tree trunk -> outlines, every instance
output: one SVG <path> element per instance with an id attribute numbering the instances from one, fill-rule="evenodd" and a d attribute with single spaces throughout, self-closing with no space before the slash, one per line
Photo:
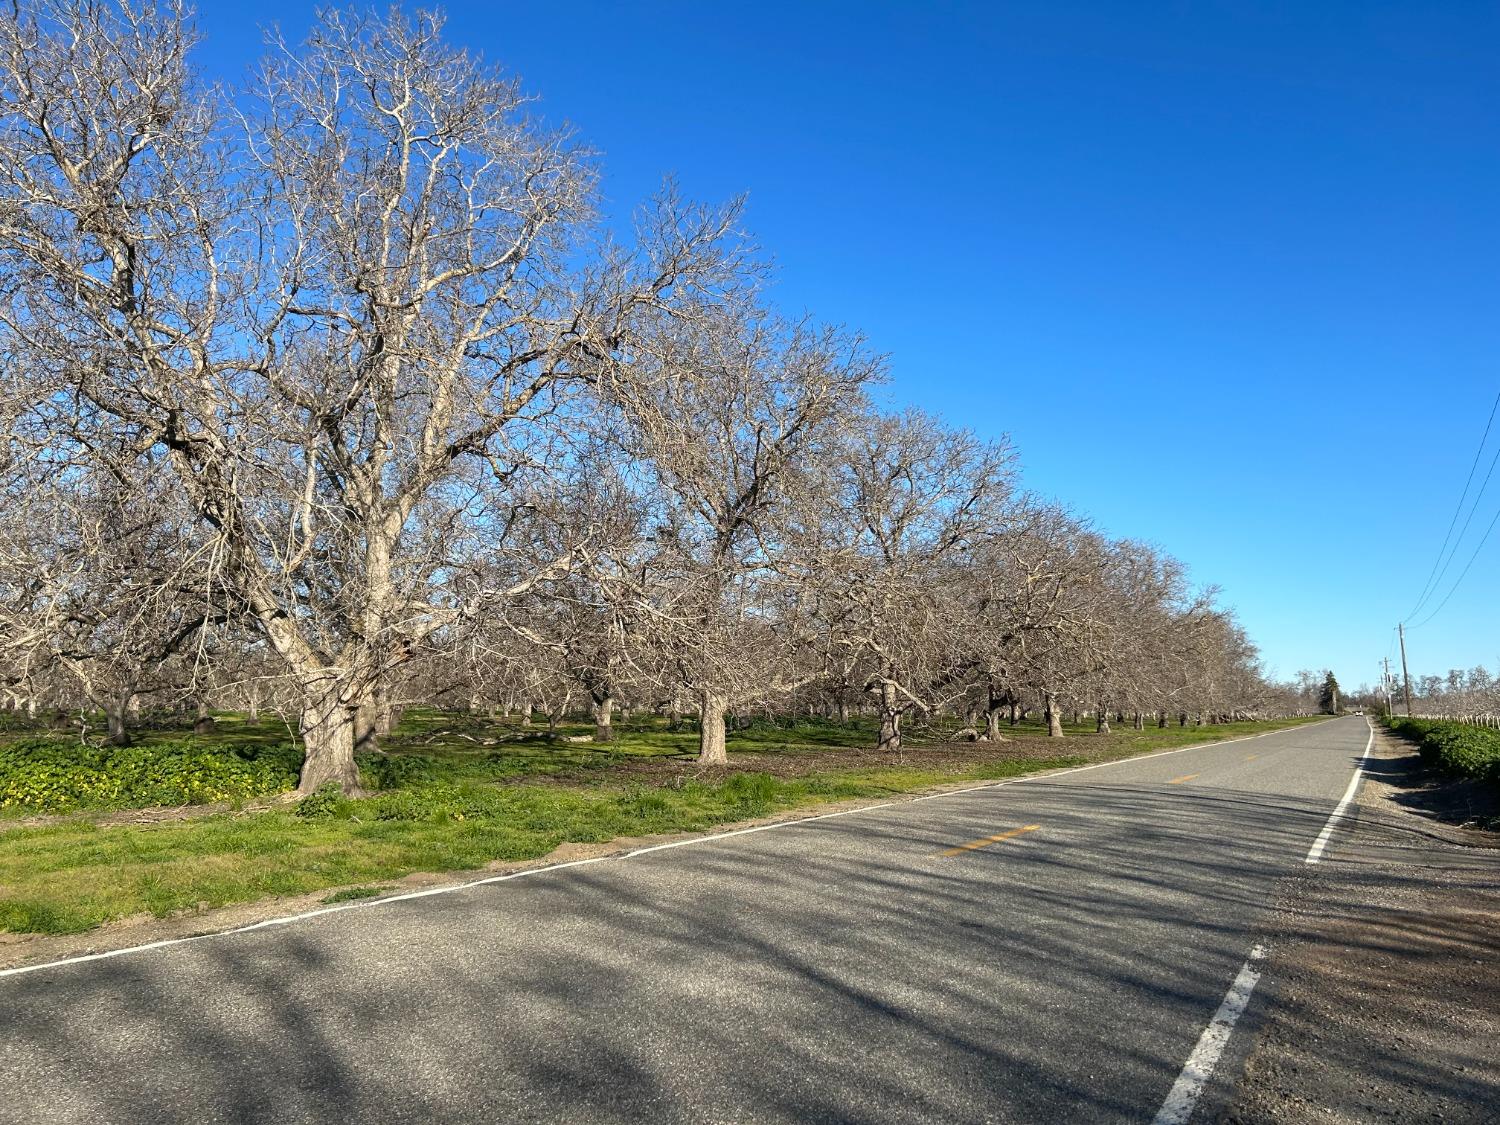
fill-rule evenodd
<path id="1" fill-rule="evenodd" d="M 1049 737 L 1064 737 L 1061 713 L 1055 695 L 1047 691 L 1044 695 L 1045 712 Z"/>
<path id="2" fill-rule="evenodd" d="M 612 724 L 614 701 L 612 696 L 607 695 L 600 699 L 595 701 L 593 709 L 595 726 L 594 741 L 598 743 L 606 743 L 614 741 L 614 734 Z"/>
<path id="3" fill-rule="evenodd" d="M 1142 712 L 1136 711 L 1134 715 L 1133 725 L 1134 729 L 1139 731 L 1144 729 L 1144 717 Z"/>
<path id="4" fill-rule="evenodd" d="M 1096 733 L 1107 734 L 1112 733 L 1107 710 L 1101 708 L 1098 713 L 1096 725 Z"/>
<path id="5" fill-rule="evenodd" d="M 727 765 L 725 719 L 726 699 L 706 689 L 700 694 L 699 752 L 698 761 L 703 764 Z"/>
<path id="6" fill-rule="evenodd" d="M 378 704 L 372 690 L 366 690 L 352 714 L 354 749 L 356 753 L 368 753 L 378 749 L 379 719 Z"/>
<path id="7" fill-rule="evenodd" d="M 247 713 L 248 721 L 252 724 L 259 724 L 260 708 L 261 688 L 259 682 L 252 682 L 247 692 Z"/>
<path id="8" fill-rule="evenodd" d="M 528 728 L 532 725 L 532 713 L 533 705 L 530 699 L 522 701 L 520 708 L 520 712 L 519 727 Z"/>
<path id="9" fill-rule="evenodd" d="M 324 680 L 304 687 L 304 703 L 301 716 L 301 731 L 305 746 L 305 755 L 298 787 L 299 794 L 310 794 L 326 783 L 335 783 L 348 795 L 360 795 L 359 774 L 355 759 L 356 708 L 349 707 L 336 683 L 331 684 Z"/>
<path id="10" fill-rule="evenodd" d="M 844 699 L 840 699 L 837 704 L 837 714 L 839 723 L 846 724 L 850 721 L 850 710 L 848 702 Z"/>
<path id="11" fill-rule="evenodd" d="M 902 748 L 900 724 L 901 708 L 896 684 L 890 680 L 884 680 L 880 683 L 879 694 L 879 710 L 880 722 L 876 749 L 880 752 L 890 752 L 901 756 Z"/>
<path id="12" fill-rule="evenodd" d="M 384 677 L 377 679 L 373 689 L 374 717 L 374 732 L 378 739 L 388 736 L 400 721 L 400 709 L 393 704 L 389 687 Z"/>
<path id="13" fill-rule="evenodd" d="M 135 697 L 135 692 L 127 691 L 115 701 L 113 706 L 107 710 L 107 740 L 110 745 L 127 746 L 131 741 L 128 724 L 132 701 Z"/>
<path id="14" fill-rule="evenodd" d="M 1014 703 L 1010 705 L 1009 725 L 1013 727 L 1016 726 L 1021 717 L 1021 709 L 1019 704 Z"/>
<path id="15" fill-rule="evenodd" d="M 1003 705 L 994 705 L 986 713 L 986 738 L 992 742 L 1000 741 L 1001 716 L 1004 709 Z"/>

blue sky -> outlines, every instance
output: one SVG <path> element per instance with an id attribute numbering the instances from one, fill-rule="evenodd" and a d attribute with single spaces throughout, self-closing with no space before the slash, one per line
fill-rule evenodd
<path id="1" fill-rule="evenodd" d="M 569 121 L 603 157 L 609 201 L 622 214 L 672 172 L 688 195 L 714 200 L 749 192 L 749 225 L 778 262 L 780 303 L 862 329 L 892 360 L 891 403 L 916 403 L 987 436 L 1012 435 L 1030 487 L 1068 502 L 1110 532 L 1155 541 L 1223 591 L 1276 673 L 1331 665 L 1347 686 L 1370 680 L 1429 574 L 1500 383 L 1500 6 L 1490 3 L 823 3 L 570 3 L 447 3 L 450 37 L 519 73 L 549 118 Z M 1500 659 L 1500 528 L 1444 611 L 1408 637 L 1413 674 Z M 205 68 L 236 77 L 258 52 L 258 25 L 276 19 L 295 38 L 310 19 L 312 3 L 204 4 Z M 1499 471 L 1465 541 L 1471 544 L 1500 505 Z M 1470 556 L 1463 545 L 1448 580 Z"/>

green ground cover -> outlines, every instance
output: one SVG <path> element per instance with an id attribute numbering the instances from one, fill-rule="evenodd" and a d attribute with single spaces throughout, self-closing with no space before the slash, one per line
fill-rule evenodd
<path id="1" fill-rule="evenodd" d="M 1387 719 L 1388 726 L 1396 733 L 1416 743 L 1426 765 L 1448 776 L 1470 778 L 1500 785 L 1500 730 L 1470 725 L 1448 720 L 1429 720 L 1406 718 Z"/>
<path id="2" fill-rule="evenodd" d="M 995 779 L 1274 729 L 1272 723 L 1154 729 L 1050 740 L 1032 723 L 1010 730 L 1007 744 L 942 744 L 940 731 L 917 738 L 902 760 L 876 758 L 866 724 L 754 722 L 731 734 L 729 769 L 700 772 L 691 760 L 697 735 L 652 718 L 621 725 L 617 742 L 603 746 L 550 740 L 546 734 L 472 717 L 424 711 L 409 713 L 383 753 L 361 759 L 370 796 L 352 801 L 330 792 L 266 807 L 223 805 L 161 822 L 137 823 L 119 810 L 143 795 L 186 793 L 186 800 L 224 800 L 212 789 L 167 789 L 150 767 L 132 768 L 139 785 L 89 788 L 73 782 L 73 816 L 17 821 L 32 808 L 13 805 L 0 822 L 0 931 L 75 934 L 118 919 L 142 916 L 161 918 L 275 897 L 344 887 L 325 902 L 365 896 L 410 873 L 474 870 L 492 862 L 536 859 L 566 842 L 603 843 L 618 837 L 701 830 L 782 811 L 853 798 L 878 798 L 944 783 Z M 286 728 L 221 715 L 216 733 L 191 740 L 173 732 L 148 732 L 126 762 L 152 761 L 152 751 L 216 778 L 277 774 L 276 788 L 289 783 L 294 756 Z M 0 762 L 42 758 L 54 769 L 62 741 L 38 751 L 34 734 L 0 747 Z M 73 739 L 71 747 L 96 770 L 104 767 Z M 560 736 L 590 729 L 559 727 Z"/>

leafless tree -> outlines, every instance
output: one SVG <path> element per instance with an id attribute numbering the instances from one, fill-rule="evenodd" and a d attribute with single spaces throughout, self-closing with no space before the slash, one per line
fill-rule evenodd
<path id="1" fill-rule="evenodd" d="M 593 165 L 568 138 L 537 125 L 516 82 L 443 43 L 438 16 L 323 14 L 303 46 L 276 39 L 253 87 L 234 99 L 197 85 L 189 60 L 193 29 L 176 3 L 40 0 L 0 15 L 0 287 L 5 347 L 64 380 L 32 388 L 33 425 L 57 448 L 162 451 L 211 537 L 218 570 L 291 671 L 302 693 L 303 791 L 331 781 L 353 791 L 357 718 L 390 670 L 458 611 L 440 586 L 449 554 L 484 536 L 515 472 L 531 463 L 591 377 L 605 364 L 623 381 L 625 333 L 638 308 L 667 308 L 677 292 L 713 285 L 733 213 L 681 208 L 670 196 L 645 222 L 633 256 L 610 250 L 595 224 Z"/>
<path id="2" fill-rule="evenodd" d="M 628 366 L 608 383 L 612 403 L 621 413 L 624 448 L 643 468 L 640 484 L 652 524 L 648 552 L 637 567 L 614 566 L 610 580 L 632 590 L 635 617 L 668 659 L 676 683 L 696 700 L 700 715 L 700 761 L 725 762 L 725 709 L 764 696 L 783 695 L 812 676 L 799 670 L 788 679 L 798 599 L 787 590 L 790 542 L 786 530 L 802 474 L 863 404 L 864 387 L 880 373 L 880 361 L 866 352 L 858 338 L 803 323 L 789 324 L 744 301 L 699 305 L 690 316 L 661 317 L 642 335 Z"/>

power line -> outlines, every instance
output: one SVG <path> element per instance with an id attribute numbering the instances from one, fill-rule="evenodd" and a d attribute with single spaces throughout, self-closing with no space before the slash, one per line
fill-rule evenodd
<path id="1" fill-rule="evenodd" d="M 1483 548 L 1490 534 L 1500 520 L 1500 508 L 1490 522 L 1474 551 L 1460 575 L 1436 609 L 1412 628 L 1418 628 L 1430 621 L 1442 610 L 1464 579 Z"/>
<path id="2" fill-rule="evenodd" d="M 1432 569 L 1415 605 L 1402 620 L 1410 621 L 1436 591 L 1453 558 L 1475 512 L 1500 456 L 1499 448 L 1482 485 L 1457 540 L 1453 540 L 1453 546 L 1445 564 L 1443 557 L 1462 509 L 1476 470 L 1481 458 L 1497 411 L 1500 407 L 1500 392 L 1497 395 L 1459 500 Z M 1442 563 L 1442 574 L 1438 572 Z"/>

